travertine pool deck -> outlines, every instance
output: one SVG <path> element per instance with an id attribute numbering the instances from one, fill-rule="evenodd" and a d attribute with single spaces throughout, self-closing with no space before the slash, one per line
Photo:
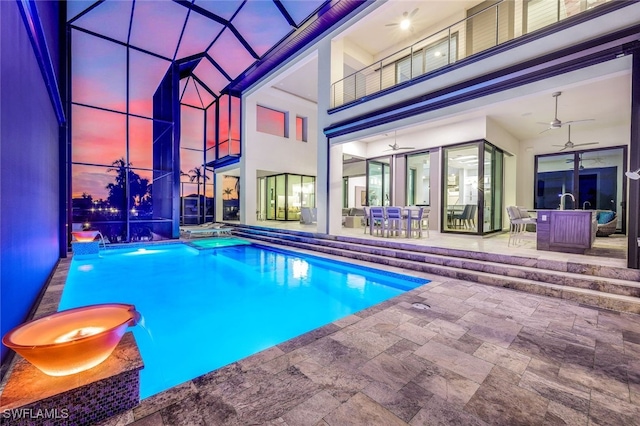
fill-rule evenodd
<path id="1" fill-rule="evenodd" d="M 429 284 L 188 382 L 142 401 L 138 407 L 107 421 L 102 425 L 239 425 L 260 424 L 283 425 L 550 425 L 640 425 L 640 316 L 582 306 L 571 301 L 535 295 L 502 288 L 390 268 L 385 269 L 433 280 Z M 180 353 L 176 345 L 175 363 L 180 369 Z M 413 303 L 429 304 L 429 309 L 417 309 Z"/>

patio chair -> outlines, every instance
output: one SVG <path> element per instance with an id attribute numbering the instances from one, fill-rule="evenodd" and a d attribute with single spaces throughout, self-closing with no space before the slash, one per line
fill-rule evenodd
<path id="1" fill-rule="evenodd" d="M 508 246 L 510 246 L 513 240 L 514 245 L 518 241 L 522 239 L 526 230 L 527 225 L 536 223 L 532 218 L 528 217 L 522 218 L 519 207 L 513 206 L 507 206 L 506 209 L 509 217 L 510 223 Z"/>
<path id="2" fill-rule="evenodd" d="M 385 208 L 386 220 L 386 224 L 387 238 L 393 233 L 399 235 L 406 227 L 407 219 L 404 218 L 402 214 L 402 209 L 399 207 L 394 207 L 390 206 Z"/>
<path id="3" fill-rule="evenodd" d="M 407 208 L 409 216 L 408 218 L 409 222 L 409 226 L 407 232 L 410 232 L 410 235 L 406 235 L 411 237 L 415 234 L 417 234 L 418 238 L 422 238 L 422 234 L 425 218 L 425 210 L 422 206 L 418 208 Z M 426 216 L 427 226 L 426 224 L 427 235 L 428 237 L 428 212 Z"/>
<path id="4" fill-rule="evenodd" d="M 307 207 L 302 207 L 301 209 L 300 222 L 302 224 L 312 224 L 316 222 L 316 218 L 312 209 L 313 208 Z"/>
<path id="5" fill-rule="evenodd" d="M 384 235 L 385 225 L 385 212 L 383 207 L 371 207 L 369 210 L 370 215 L 369 220 L 369 231 L 370 235 L 373 235 L 373 231 L 375 228 L 378 235 L 382 231 L 383 236 Z"/>

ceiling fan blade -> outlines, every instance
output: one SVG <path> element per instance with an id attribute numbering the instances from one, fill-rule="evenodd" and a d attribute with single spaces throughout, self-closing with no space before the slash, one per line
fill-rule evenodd
<path id="1" fill-rule="evenodd" d="M 566 125 L 574 123 L 584 122 L 591 121 L 595 121 L 595 119 L 583 119 L 579 120 L 574 120 L 563 122 L 562 125 Z"/>
<path id="2" fill-rule="evenodd" d="M 574 144 L 574 147 L 580 146 L 584 146 L 589 145 L 599 144 L 599 142 L 592 142 L 590 143 L 586 143 Z"/>
<path id="3" fill-rule="evenodd" d="M 396 23 L 391 23 L 384 25 L 390 27 L 394 26 L 398 26 L 400 24 Z"/>
<path id="4" fill-rule="evenodd" d="M 410 13 L 409 18 L 411 18 L 418 12 L 419 8 L 416 8 Z"/>
<path id="5" fill-rule="evenodd" d="M 565 147 L 566 149 L 566 145 L 559 145 L 555 144 L 551 146 L 561 147 Z"/>
<path id="6" fill-rule="evenodd" d="M 548 127 L 550 128 L 548 128 L 544 130 L 539 133 L 540 134 L 544 133 L 550 130 L 552 130 L 552 128 Z"/>

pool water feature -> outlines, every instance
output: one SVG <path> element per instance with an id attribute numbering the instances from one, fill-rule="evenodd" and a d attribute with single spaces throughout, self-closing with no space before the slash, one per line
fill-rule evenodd
<path id="1" fill-rule="evenodd" d="M 216 248 L 232 246 L 239 245 L 248 245 L 252 244 L 249 241 L 238 238 L 230 237 L 215 237 L 215 238 L 199 240 L 200 241 L 190 241 L 189 244 L 197 247 L 206 249 L 209 248 Z"/>
<path id="2" fill-rule="evenodd" d="M 145 365 L 141 373 L 141 398 L 145 398 L 378 303 L 424 284 L 426 280 L 326 259 L 251 244 L 224 247 L 213 250 L 197 250 L 184 244 L 163 245 L 105 251 L 99 259 L 73 259 L 58 310 L 100 303 L 127 303 L 135 305 L 142 316 L 140 324 L 132 329 Z"/>

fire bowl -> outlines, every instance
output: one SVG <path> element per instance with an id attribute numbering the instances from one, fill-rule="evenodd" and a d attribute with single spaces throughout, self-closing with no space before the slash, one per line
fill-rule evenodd
<path id="1" fill-rule="evenodd" d="M 99 231 L 93 230 L 89 231 L 72 231 L 71 233 L 74 238 L 79 242 L 90 242 L 94 240 L 95 238 L 99 233 Z"/>
<path id="2" fill-rule="evenodd" d="M 110 355 L 124 334 L 128 326 L 135 326 L 141 317 L 133 305 L 113 303 L 93 305 L 61 311 L 23 324 L 8 332 L 2 339 L 2 343 L 19 354 L 44 373 L 53 376 L 63 376 L 83 371 L 98 365 Z"/>

